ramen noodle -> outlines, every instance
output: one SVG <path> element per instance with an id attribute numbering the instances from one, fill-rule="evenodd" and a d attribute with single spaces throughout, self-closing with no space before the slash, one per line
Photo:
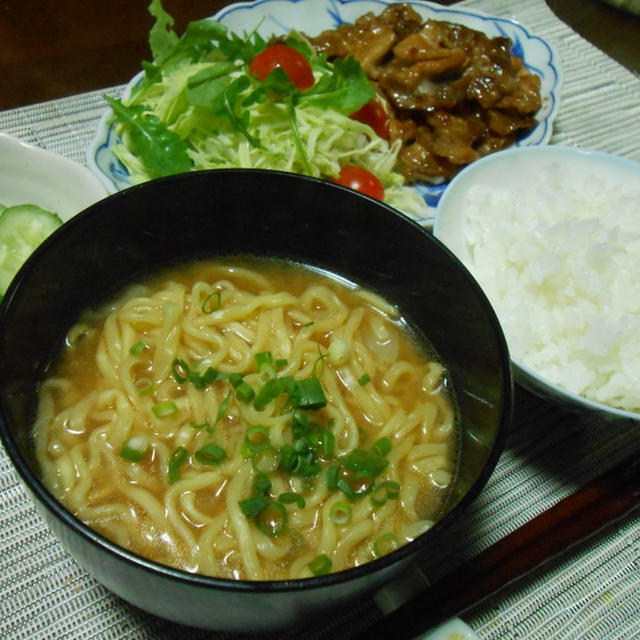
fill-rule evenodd
<path id="1" fill-rule="evenodd" d="M 356 566 L 396 549 L 427 530 L 443 512 L 455 472 L 457 447 L 454 408 L 442 367 L 393 306 L 372 293 L 311 268 L 280 261 L 246 258 L 184 265 L 130 288 L 100 310 L 87 313 L 69 332 L 59 358 L 41 386 L 34 432 L 37 458 L 46 486 L 73 514 L 110 540 L 146 558 L 190 572 L 233 579 L 275 580 L 307 577 Z"/>

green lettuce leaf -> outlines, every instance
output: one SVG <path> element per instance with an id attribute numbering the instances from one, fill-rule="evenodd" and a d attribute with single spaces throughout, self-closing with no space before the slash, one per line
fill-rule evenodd
<path id="1" fill-rule="evenodd" d="M 187 144 L 176 134 L 169 129 L 157 116 L 147 113 L 142 105 L 126 106 L 119 100 L 104 96 L 128 134 L 134 152 L 139 155 L 152 177 L 160 177 L 189 171 L 192 167 L 192 162 L 187 152 Z"/>

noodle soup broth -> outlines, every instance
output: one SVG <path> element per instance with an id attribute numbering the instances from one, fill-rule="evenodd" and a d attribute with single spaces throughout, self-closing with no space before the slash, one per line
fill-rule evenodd
<path id="1" fill-rule="evenodd" d="M 191 572 L 232 579 L 279 580 L 308 577 L 355 567 L 392 551 L 428 529 L 443 514 L 456 469 L 458 444 L 455 404 L 446 383 L 446 370 L 394 306 L 371 292 L 323 272 L 297 264 L 270 259 L 236 258 L 192 263 L 166 271 L 128 289 L 96 311 L 87 312 L 69 331 L 58 359 L 41 385 L 34 434 L 37 460 L 46 486 L 72 513 L 107 538 L 151 560 Z"/>

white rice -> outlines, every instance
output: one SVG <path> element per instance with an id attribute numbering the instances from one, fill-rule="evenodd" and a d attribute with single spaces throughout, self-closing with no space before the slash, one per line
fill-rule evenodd
<path id="1" fill-rule="evenodd" d="M 504 330 L 512 357 L 548 380 L 574 393 L 613 407 L 634 411 L 640 411 L 640 187 L 627 185 L 613 185 L 594 175 L 586 176 L 582 182 L 569 181 L 559 165 L 551 164 L 528 185 L 516 190 L 499 190 L 476 184 L 468 194 L 467 236 L 473 261 L 469 266 L 493 304 Z"/>

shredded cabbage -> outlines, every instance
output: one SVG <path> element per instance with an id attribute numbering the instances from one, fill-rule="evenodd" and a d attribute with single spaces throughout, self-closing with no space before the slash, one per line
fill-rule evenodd
<path id="1" fill-rule="evenodd" d="M 413 218 L 429 217 L 428 208 L 422 197 L 412 188 L 405 186 L 403 176 L 394 170 L 401 141 L 390 144 L 374 132 L 372 128 L 332 108 L 323 108 L 298 96 L 294 103 L 276 99 L 255 99 L 257 80 L 248 73 L 246 61 L 238 60 L 222 60 L 215 50 L 203 60 L 192 62 L 184 59 L 157 74 L 152 80 L 145 78 L 121 103 L 119 110 L 130 109 L 131 118 L 125 121 L 116 114 L 116 130 L 122 142 L 113 147 L 113 153 L 129 171 L 131 181 L 135 184 L 157 177 L 138 151 L 131 124 L 135 117 L 157 117 L 166 128 L 164 135 L 186 143 L 185 150 L 193 164 L 193 170 L 230 168 L 252 168 L 276 170 L 304 174 L 327 179 L 337 178 L 342 166 L 353 165 L 363 167 L 378 177 L 385 190 L 385 203 Z M 227 84 L 233 83 L 242 88 L 233 95 L 242 115 L 235 120 L 195 100 L 191 90 L 208 74 L 215 77 L 214 82 L 221 82 L 216 71 L 226 65 L 226 73 L 220 72 Z M 313 66 L 317 80 L 330 69 L 329 64 L 323 61 L 323 67 Z M 295 104 L 293 117 L 290 104 Z M 243 126 L 236 126 L 240 118 Z"/>

